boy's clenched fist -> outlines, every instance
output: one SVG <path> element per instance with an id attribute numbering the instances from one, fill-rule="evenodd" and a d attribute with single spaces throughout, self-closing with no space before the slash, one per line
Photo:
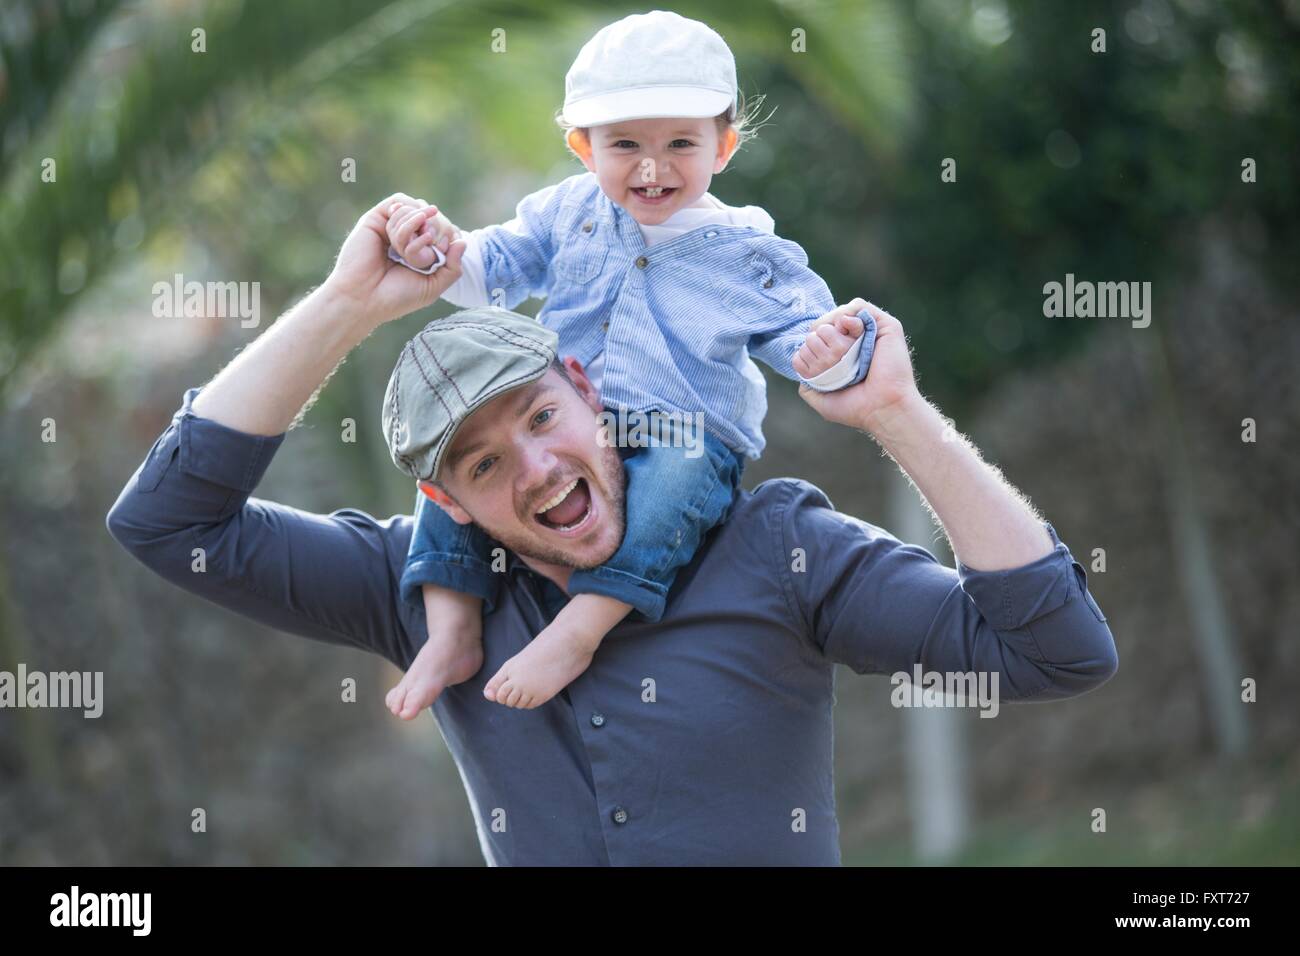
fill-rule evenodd
<path id="1" fill-rule="evenodd" d="M 437 259 L 435 248 L 445 256 L 452 241 L 460 235 L 460 230 L 433 206 L 415 199 L 414 203 L 394 202 L 386 208 L 387 222 L 386 231 L 393 251 L 413 266 L 422 269 L 428 269 Z"/>
<path id="2" fill-rule="evenodd" d="M 834 309 L 816 320 L 802 345 L 792 360 L 793 369 L 804 379 L 812 379 L 836 365 L 862 335 L 864 330 L 863 321 L 856 315 L 868 305 L 862 298 L 855 298 L 850 302 Z"/>

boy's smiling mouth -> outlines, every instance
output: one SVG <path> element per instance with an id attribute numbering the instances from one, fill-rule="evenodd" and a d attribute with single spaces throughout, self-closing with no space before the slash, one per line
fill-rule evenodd
<path id="1" fill-rule="evenodd" d="M 666 201 L 677 191 L 677 187 L 649 186 L 632 187 L 632 192 L 642 201 L 654 205 L 661 204 Z"/>

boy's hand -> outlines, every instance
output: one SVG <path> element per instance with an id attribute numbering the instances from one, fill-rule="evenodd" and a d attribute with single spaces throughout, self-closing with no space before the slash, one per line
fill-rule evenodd
<path id="1" fill-rule="evenodd" d="M 446 256 L 452 241 L 460 236 L 460 230 L 433 206 L 417 199 L 410 202 L 395 201 L 388 207 L 386 232 L 393 250 L 410 264 L 421 269 L 428 269 L 436 260 L 434 246 Z"/>
<path id="2" fill-rule="evenodd" d="M 876 323 L 876 335 L 870 367 L 864 380 L 853 386 L 829 393 L 818 392 L 804 383 L 799 388 L 799 395 L 827 421 L 844 424 L 871 434 L 876 434 L 901 412 L 915 406 L 918 400 L 924 401 L 917 387 L 908 344 L 900 321 L 878 307 L 869 304 L 865 307 Z"/>
<path id="3" fill-rule="evenodd" d="M 346 301 L 359 322 L 372 326 L 402 317 L 436 302 L 461 276 L 460 261 L 466 247 L 465 239 L 459 237 L 451 243 L 444 265 L 428 276 L 389 258 L 388 211 L 396 205 L 408 204 L 414 207 L 419 201 L 399 192 L 381 200 L 360 218 L 341 247 L 332 270 L 320 288 L 335 293 Z"/>
<path id="4" fill-rule="evenodd" d="M 827 313 L 815 321 L 805 341 L 792 360 L 793 369 L 804 379 L 812 379 L 836 365 L 863 334 L 864 329 L 862 320 L 856 314 L 868 305 L 862 298 L 855 298 L 850 302 Z"/>

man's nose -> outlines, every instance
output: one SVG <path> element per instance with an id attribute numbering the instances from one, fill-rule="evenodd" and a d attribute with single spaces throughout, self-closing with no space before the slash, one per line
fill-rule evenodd
<path id="1" fill-rule="evenodd" d="M 537 491 L 544 488 L 559 465 L 558 459 L 552 452 L 548 442 L 532 440 L 524 443 L 519 450 L 520 470 L 518 478 L 518 490 L 525 494 Z"/>

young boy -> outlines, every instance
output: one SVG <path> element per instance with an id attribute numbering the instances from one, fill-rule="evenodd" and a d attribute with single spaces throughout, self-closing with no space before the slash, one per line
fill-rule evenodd
<path id="1" fill-rule="evenodd" d="M 460 307 L 494 305 L 510 308 L 531 295 L 547 299 L 537 318 L 559 334 L 561 352 L 581 362 L 622 426 L 633 421 L 636 438 L 619 435 L 619 444 L 650 444 L 625 461 L 628 479 L 626 533 L 618 551 L 604 566 L 572 573 L 571 601 L 526 648 L 505 663 L 484 689 L 489 700 L 527 709 L 544 703 L 585 670 L 604 635 L 632 610 L 657 621 L 677 570 L 691 559 L 704 533 L 724 517 L 746 461 L 762 452 L 766 386 L 751 354 L 784 375 L 826 392 L 864 379 L 874 343 L 874 322 L 858 302 L 839 310 L 800 246 L 774 236 L 772 218 L 758 206 L 728 207 L 707 193 L 713 175 L 720 173 L 745 137 L 751 117 L 738 100 L 734 58 L 721 37 L 702 23 L 659 10 L 608 25 L 586 44 L 568 73 L 561 122 L 568 146 L 588 170 L 522 199 L 511 222 L 463 235 L 444 215 L 419 201 L 389 208 L 390 257 L 424 273 L 439 268 L 452 241 L 465 241 L 461 277 L 442 296 Z M 416 526 L 401 587 L 407 601 L 422 587 L 430 638 L 386 702 L 395 714 L 410 720 L 447 686 L 470 678 L 482 665 L 481 615 L 495 596 L 490 540 L 472 524 L 458 524 L 442 509 L 451 499 L 394 455 L 395 463 L 420 481 Z M 589 500 L 581 477 L 557 482 L 536 504 L 534 519 L 558 540 L 583 534 Z M 458 465 L 472 481 L 491 481 L 493 460 L 471 457 Z"/>

